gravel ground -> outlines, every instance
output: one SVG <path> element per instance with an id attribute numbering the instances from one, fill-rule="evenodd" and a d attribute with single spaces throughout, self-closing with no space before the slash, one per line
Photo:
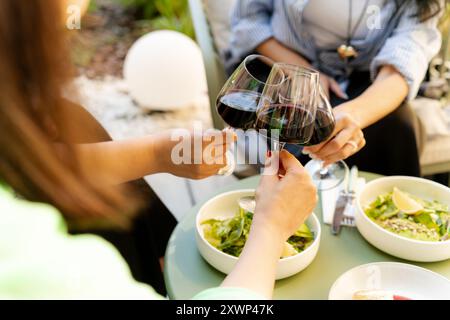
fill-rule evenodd
<path id="1" fill-rule="evenodd" d="M 114 139 L 122 139 L 141 136 L 154 133 L 165 129 L 178 128 L 187 128 L 192 127 L 195 122 L 200 122 L 204 128 L 208 128 L 212 126 L 210 114 L 208 97 L 205 95 L 199 98 L 196 104 L 177 111 L 166 112 L 154 111 L 150 112 L 142 109 L 137 105 L 129 95 L 125 81 L 120 78 L 114 77 L 106 77 L 102 79 L 90 79 L 84 76 L 82 76 L 76 79 L 76 84 L 79 88 L 81 101 L 85 108 L 93 114 L 102 124 Z"/>

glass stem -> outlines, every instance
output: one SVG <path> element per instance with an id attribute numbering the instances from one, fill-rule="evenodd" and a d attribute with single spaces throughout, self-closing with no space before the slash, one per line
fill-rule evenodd
<path id="1" fill-rule="evenodd" d="M 286 144 L 285 142 L 281 142 L 277 140 L 271 140 L 272 142 L 272 150 L 275 151 L 279 151 L 283 150 Z"/>
<path id="2" fill-rule="evenodd" d="M 328 167 L 324 166 L 324 162 L 320 160 L 317 161 L 320 161 L 320 166 L 321 168 L 319 172 L 321 176 L 322 175 L 323 177 L 323 175 L 327 175 L 328 173 Z"/>
<path id="3" fill-rule="evenodd" d="M 328 166 L 324 166 L 324 161 L 320 160 L 316 160 L 320 162 L 320 167 L 319 174 L 321 179 L 325 179 L 329 178 L 330 174 Z"/>

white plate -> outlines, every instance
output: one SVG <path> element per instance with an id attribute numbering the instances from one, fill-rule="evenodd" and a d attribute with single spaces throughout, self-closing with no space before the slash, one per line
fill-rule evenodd
<path id="1" fill-rule="evenodd" d="M 360 290 L 372 290 L 377 289 L 386 290 L 405 297 L 415 300 L 446 300 L 450 299 L 450 281 L 446 278 L 429 270 L 412 265 L 400 263 L 388 262 L 381 262 L 362 265 L 354 268 L 341 275 L 333 285 L 329 293 L 329 300 L 351 300 L 354 293 Z"/>

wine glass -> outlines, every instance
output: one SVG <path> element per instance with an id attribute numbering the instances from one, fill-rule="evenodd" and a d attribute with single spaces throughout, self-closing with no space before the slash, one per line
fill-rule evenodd
<path id="1" fill-rule="evenodd" d="M 310 140 L 314 130 L 315 108 L 316 97 L 319 86 L 319 75 L 316 71 L 298 66 L 288 64 L 276 63 L 273 67 L 271 72 L 267 80 L 267 85 L 264 90 L 257 109 L 255 127 L 263 135 L 267 137 L 272 149 L 278 151 L 282 149 L 286 143 L 303 145 L 307 145 Z"/>
<path id="2" fill-rule="evenodd" d="M 240 129 L 245 130 L 253 128 L 256 117 L 256 110 L 262 93 L 265 87 L 267 78 L 271 72 L 274 62 L 270 59 L 264 56 L 255 54 L 246 57 L 233 73 L 221 89 L 216 101 L 216 109 L 218 113 L 227 125 L 232 129 Z M 229 165 L 222 169 L 218 174 L 229 175 L 234 171 L 235 165 L 233 154 L 229 151 L 227 153 L 227 162 Z"/>
<path id="3" fill-rule="evenodd" d="M 345 177 L 349 171 L 348 167 L 345 162 L 341 160 L 325 167 L 323 165 L 323 161 L 317 159 L 313 159 L 307 163 L 306 168 L 311 175 L 318 189 L 322 191 L 334 188 L 344 181 Z M 317 97 L 314 129 L 310 141 L 304 146 L 310 146 L 319 144 L 329 139 L 335 128 L 335 121 L 332 110 L 331 104 L 320 86 Z"/>
<path id="4" fill-rule="evenodd" d="M 233 128 L 246 130 L 252 128 L 256 119 L 256 110 L 267 79 L 275 62 L 268 58 L 260 55 L 249 55 L 244 60 L 233 73 L 222 88 L 216 100 L 216 108 L 218 113 L 227 125 Z"/>
<path id="5" fill-rule="evenodd" d="M 316 145 L 329 139 L 334 130 L 335 124 L 332 108 L 319 83 L 319 73 L 313 69 L 282 63 L 276 63 L 273 67 L 266 84 L 275 84 L 266 87 L 263 93 L 256 113 L 258 117 L 254 127 L 265 130 L 261 133 L 266 134 L 273 150 L 281 150 L 286 143 L 296 144 L 304 146 Z M 343 181 L 348 170 L 345 162 L 340 161 L 325 167 L 321 160 L 311 160 L 306 167 L 318 189 L 322 191 L 334 188 Z M 280 85 L 280 73 L 276 70 L 281 70 L 284 78 Z"/>

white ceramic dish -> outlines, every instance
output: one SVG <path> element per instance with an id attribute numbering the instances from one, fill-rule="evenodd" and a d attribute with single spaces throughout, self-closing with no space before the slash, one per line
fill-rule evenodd
<path id="1" fill-rule="evenodd" d="M 390 192 L 396 187 L 406 192 L 428 200 L 437 200 L 449 206 L 450 208 L 450 188 L 444 186 L 435 182 L 420 178 L 401 176 L 393 176 L 380 178 L 367 183 L 361 192 L 357 195 L 357 209 L 355 213 L 356 224 L 359 231 L 366 240 L 374 246 L 383 251 L 397 257 L 413 261 L 428 262 L 440 261 L 450 259 L 450 240 L 439 242 L 434 242 L 420 241 L 400 236 L 384 229 L 371 220 L 364 212 L 364 208 L 377 198 L 378 195 Z"/>
<path id="2" fill-rule="evenodd" d="M 337 279 L 330 290 L 329 295 L 329 300 L 351 300 L 354 293 L 360 290 L 386 290 L 398 295 L 415 300 L 446 300 L 450 299 L 450 281 L 446 278 L 438 274 L 423 268 L 407 264 L 390 262 L 380 262 L 367 264 L 356 267 L 346 272 Z"/>
<path id="3" fill-rule="evenodd" d="M 227 192 L 219 195 L 206 202 L 200 209 L 196 218 L 196 242 L 200 253 L 208 263 L 218 270 L 226 274 L 230 273 L 238 259 L 235 257 L 222 252 L 214 247 L 204 238 L 201 223 L 206 220 L 213 218 L 229 218 L 235 215 L 238 210 L 238 199 L 244 196 L 254 195 L 255 190 L 251 189 L 244 189 Z M 314 242 L 304 251 L 291 257 L 280 259 L 277 268 L 276 279 L 282 279 L 293 275 L 305 269 L 314 259 L 318 251 L 319 247 L 321 232 L 320 223 L 315 215 L 311 214 L 306 223 L 314 234 L 315 238 Z"/>

